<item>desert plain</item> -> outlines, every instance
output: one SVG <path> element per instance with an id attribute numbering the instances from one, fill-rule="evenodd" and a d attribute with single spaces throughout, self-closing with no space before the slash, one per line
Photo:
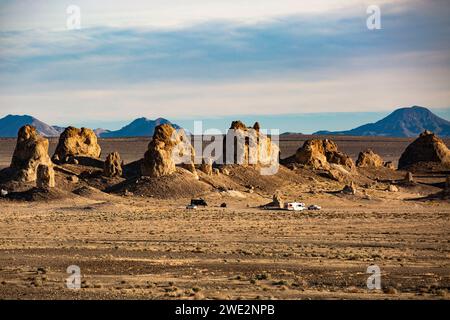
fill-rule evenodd
<path id="1" fill-rule="evenodd" d="M 199 173 L 199 180 L 211 187 L 197 190 L 209 205 L 195 210 L 185 209 L 191 198 L 190 192 L 198 187 L 183 179 L 183 173 L 176 173 L 179 190 L 172 196 L 166 194 L 164 181 L 149 182 L 144 192 L 140 188 L 142 181 L 138 181 L 125 192 L 101 192 L 104 178 L 84 179 L 82 169 L 66 164 L 65 170 L 79 174 L 79 181 L 67 182 L 63 176 L 57 177 L 57 185 L 73 183 L 75 192 L 69 195 L 56 193 L 41 199 L 0 199 L 0 299 L 449 299 L 450 279 L 450 202 L 432 196 L 441 192 L 448 172 L 414 173 L 414 184 L 402 184 L 406 172 L 399 170 L 357 168 L 361 180 L 356 195 L 342 193 L 343 183 L 302 168 L 289 169 L 282 166 L 275 177 L 263 177 L 253 168 L 231 168 L 229 175 L 212 177 Z M 385 159 L 396 164 L 402 152 L 415 139 L 332 137 L 339 147 L 355 160 L 359 152 L 370 147 Z M 142 158 L 149 140 L 144 138 L 99 139 L 103 159 L 110 151 L 118 151 L 126 164 Z M 299 211 L 263 210 L 260 206 L 269 203 L 277 191 L 287 200 L 321 205 L 320 211 Z M 309 136 L 291 136 L 280 140 L 281 158 L 292 155 Z M 0 168 L 9 166 L 17 139 L 0 139 Z M 81 269 L 81 290 L 66 288 L 67 268 L 73 264 Z M 370 290 L 367 286 L 367 267 L 377 265 L 381 272 L 381 290 Z M 49 154 L 53 153 L 58 139 L 50 139 Z M 392 183 L 396 185 L 397 192 L 387 190 Z"/>

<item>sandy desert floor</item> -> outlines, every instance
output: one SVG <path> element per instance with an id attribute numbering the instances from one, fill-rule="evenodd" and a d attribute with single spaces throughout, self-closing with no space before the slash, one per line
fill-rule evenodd
<path id="1" fill-rule="evenodd" d="M 271 201 L 271 194 L 262 192 L 246 192 L 242 190 L 234 193 L 213 191 L 203 194 L 210 206 L 196 210 L 184 209 L 190 199 L 163 200 L 154 198 L 97 193 L 58 200 L 29 202 L 0 199 L 0 299 L 281 299 L 319 299 L 323 298 L 350 299 L 450 299 L 450 202 L 424 200 L 420 190 L 403 188 L 394 193 L 385 191 L 385 185 L 378 184 L 364 190 L 364 196 L 350 196 L 334 193 L 341 185 L 324 179 L 316 181 L 314 191 L 307 185 L 294 183 L 285 187 L 282 192 L 288 198 L 322 206 L 324 210 L 296 212 L 264 210 L 257 207 Z M 67 268 L 70 264 L 79 266 L 82 274 L 82 288 L 77 290 L 66 289 Z M 367 290 L 367 267 L 374 264 L 380 266 L 382 290 Z M 222 202 L 227 202 L 227 208 L 219 208 Z"/>

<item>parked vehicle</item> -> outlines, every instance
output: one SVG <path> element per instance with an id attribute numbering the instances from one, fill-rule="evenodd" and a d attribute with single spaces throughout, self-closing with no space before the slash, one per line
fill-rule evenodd
<path id="1" fill-rule="evenodd" d="M 207 206 L 207 204 L 205 200 L 201 198 L 197 199 L 191 199 L 191 203 L 190 204 L 194 206 Z"/>
<path id="2" fill-rule="evenodd" d="M 310 205 L 308 208 L 308 210 L 321 210 L 321 206 L 317 205 Z"/>
<path id="3" fill-rule="evenodd" d="M 305 205 L 304 203 L 294 202 L 290 202 L 285 205 L 285 209 L 289 210 L 290 211 L 301 211 L 306 209 Z"/>
<path id="4" fill-rule="evenodd" d="M 195 205 L 190 204 L 186 206 L 186 209 L 195 209 L 199 208 Z"/>

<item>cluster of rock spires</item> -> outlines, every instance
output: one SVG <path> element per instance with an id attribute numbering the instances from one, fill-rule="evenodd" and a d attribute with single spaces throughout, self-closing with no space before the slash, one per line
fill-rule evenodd
<path id="1" fill-rule="evenodd" d="M 78 164 L 77 157 L 83 157 L 99 159 L 101 153 L 101 149 L 97 141 L 97 137 L 91 129 L 69 127 L 64 130 L 60 137 L 53 157 L 51 160 L 48 153 L 49 145 L 49 140 L 38 134 L 37 130 L 33 126 L 25 125 L 19 131 L 16 145 L 10 166 L 12 170 L 14 180 L 21 182 L 36 182 L 36 186 L 42 189 L 46 189 L 55 187 L 55 172 L 54 168 L 55 164 L 71 163 Z M 104 175 L 109 177 L 122 175 L 122 166 L 119 153 L 111 153 L 105 162 Z"/>
<path id="2" fill-rule="evenodd" d="M 84 128 L 67 127 L 61 135 L 52 159 L 48 156 L 49 140 L 39 135 L 34 126 L 26 125 L 19 130 L 17 141 L 10 167 L 15 180 L 21 182 L 35 182 L 38 188 L 46 189 L 55 187 L 55 166 L 66 163 L 79 164 L 78 159 L 85 158 L 94 159 L 103 165 L 103 177 L 123 177 L 123 163 L 119 154 L 115 152 L 108 154 L 105 161 L 100 161 L 101 149 L 94 131 Z M 157 126 L 140 165 L 140 175 L 154 177 L 170 175 L 176 172 L 178 166 L 190 171 L 194 178 L 198 179 L 197 169 L 208 175 L 230 174 L 226 166 L 218 165 L 209 158 L 203 158 L 200 165 L 195 165 L 195 151 L 189 139 L 183 130 L 176 129 L 171 125 L 167 123 Z M 314 169 L 327 171 L 330 177 L 339 181 L 349 183 L 342 192 L 356 194 L 356 184 L 341 178 L 351 172 L 356 173 L 355 168 L 378 168 L 385 167 L 394 169 L 392 163 L 383 161 L 381 157 L 370 149 L 360 152 L 355 164 L 349 155 L 339 151 L 336 143 L 327 139 L 323 140 L 313 139 L 305 142 L 289 160 Z M 222 164 L 237 164 L 243 166 L 264 166 L 279 162 L 279 147 L 266 135 L 262 133 L 258 121 L 250 128 L 240 121 L 233 121 L 223 141 L 223 149 Z M 425 131 L 406 148 L 399 161 L 399 170 L 421 162 L 433 162 L 450 166 L 450 151 L 442 140 L 429 131 Z M 283 200 L 278 196 L 273 199 L 273 204 L 282 206 Z M 450 190 L 450 181 L 448 177 L 444 192 L 448 197 Z M 404 179 L 408 183 L 413 183 L 412 175 L 409 171 Z"/>
<path id="3" fill-rule="evenodd" d="M 141 166 L 141 172 L 143 176 L 158 177 L 173 174 L 176 170 L 177 165 L 189 171 L 198 179 L 197 169 L 208 175 L 218 174 L 220 172 L 219 168 L 213 168 L 214 164 L 211 158 L 202 158 L 201 163 L 196 168 L 195 161 L 195 151 L 183 130 L 177 130 L 169 124 L 163 124 L 156 127 L 153 137 L 149 144 Z M 222 156 L 218 162 L 221 164 L 238 164 L 244 166 L 252 165 L 257 166 L 271 165 L 274 161 L 278 162 L 279 152 L 278 146 L 271 141 L 271 139 L 260 131 L 259 122 L 250 128 L 245 126 L 241 121 L 233 121 L 224 139 Z M 222 173 L 226 173 L 226 169 L 223 168 Z"/>
<path id="4" fill-rule="evenodd" d="M 238 120 L 239 121 L 233 121 L 224 139 L 223 146 L 223 152 L 221 160 L 223 164 L 237 164 L 245 166 L 251 165 L 256 166 L 270 166 L 279 161 L 279 155 L 280 151 L 278 145 L 272 142 L 271 138 L 264 134 L 261 130 L 260 124 L 257 122 L 251 127 L 247 127 L 244 123 Z"/>

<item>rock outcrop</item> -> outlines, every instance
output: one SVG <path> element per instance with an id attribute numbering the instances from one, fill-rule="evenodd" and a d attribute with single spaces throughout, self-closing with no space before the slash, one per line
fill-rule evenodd
<path id="1" fill-rule="evenodd" d="M 122 176 L 122 164 L 120 154 L 117 152 L 113 152 L 108 155 L 105 161 L 104 166 L 103 174 L 104 176 L 109 177 Z"/>
<path id="2" fill-rule="evenodd" d="M 259 123 L 257 122 L 251 127 L 247 127 L 242 121 L 233 121 L 227 134 L 224 138 L 222 164 L 237 164 L 245 166 L 249 165 L 266 167 L 277 166 L 279 159 L 279 148 L 277 144 L 272 141 L 272 139 L 262 132 Z"/>
<path id="3" fill-rule="evenodd" d="M 80 129 L 72 127 L 67 127 L 64 131 L 60 136 L 59 141 L 54 154 L 53 159 L 56 162 L 61 162 L 63 163 L 68 162 L 74 157 L 78 157 L 99 158 L 101 153 L 101 149 L 97 141 L 97 137 L 93 130 L 85 128 Z"/>
<path id="4" fill-rule="evenodd" d="M 398 192 L 399 190 L 397 186 L 390 184 L 389 185 L 387 189 L 387 191 L 392 192 Z"/>
<path id="5" fill-rule="evenodd" d="M 442 140 L 433 133 L 429 131 L 423 131 L 418 138 L 407 147 L 399 159 L 398 168 L 403 169 L 418 163 L 428 163 L 430 162 L 450 166 L 450 151 Z"/>
<path id="6" fill-rule="evenodd" d="M 405 176 L 404 181 L 407 183 L 414 183 L 414 178 L 412 173 L 411 172 L 407 172 Z"/>
<path id="7" fill-rule="evenodd" d="M 158 177 L 173 174 L 176 170 L 176 165 L 179 164 L 196 175 L 195 167 L 193 161 L 195 155 L 193 147 L 182 130 L 179 132 L 169 124 L 163 124 L 156 127 L 152 140 L 149 144 L 147 152 L 145 153 L 143 162 L 141 166 L 141 172 L 143 176 Z"/>
<path id="8" fill-rule="evenodd" d="M 359 167 L 368 167 L 377 168 L 382 167 L 384 166 L 384 162 L 382 158 L 378 154 L 374 153 L 371 149 L 368 149 L 363 152 L 360 152 L 358 158 L 356 162 L 356 166 Z"/>
<path id="9" fill-rule="evenodd" d="M 48 149 L 49 143 L 47 139 L 39 135 L 34 127 L 29 125 L 25 125 L 19 130 L 17 142 L 13 155 L 10 167 L 15 171 L 17 181 L 28 182 L 36 181 L 37 177 L 37 169 L 40 164 L 52 166 L 50 158 L 48 154 Z"/>
<path id="10" fill-rule="evenodd" d="M 351 172 L 344 167 L 344 166 L 331 163 L 328 170 L 326 170 L 326 176 L 331 179 L 341 182 L 347 182 L 352 181 L 352 177 Z"/>
<path id="11" fill-rule="evenodd" d="M 273 200 L 271 205 L 272 207 L 281 208 L 281 209 L 284 208 L 284 199 L 282 197 L 280 193 L 277 193 L 273 195 Z"/>
<path id="12" fill-rule="evenodd" d="M 38 188 L 46 189 L 55 187 L 55 173 L 52 165 L 39 164 L 38 168 L 37 169 L 37 182 L 36 184 Z"/>
<path id="13" fill-rule="evenodd" d="M 394 170 L 396 169 L 395 166 L 392 161 L 388 161 L 384 163 L 384 167 L 388 169 Z"/>
<path id="14" fill-rule="evenodd" d="M 213 173 L 212 160 L 209 158 L 205 159 L 202 159 L 202 164 L 200 166 L 200 171 L 201 171 L 208 175 L 212 175 Z"/>
<path id="15" fill-rule="evenodd" d="M 299 148 L 294 156 L 295 162 L 308 166 L 310 166 L 315 169 L 323 169 L 328 170 L 330 166 L 328 165 L 331 163 L 338 164 L 346 167 L 353 170 L 354 166 L 353 160 L 347 155 L 339 151 L 336 143 L 332 141 L 327 139 L 323 140 L 314 139 L 312 140 L 307 140 L 301 148 Z"/>
<path id="16" fill-rule="evenodd" d="M 351 183 L 345 186 L 342 191 L 343 193 L 352 195 L 356 195 L 357 191 L 356 184 L 353 182 L 351 182 Z"/>

